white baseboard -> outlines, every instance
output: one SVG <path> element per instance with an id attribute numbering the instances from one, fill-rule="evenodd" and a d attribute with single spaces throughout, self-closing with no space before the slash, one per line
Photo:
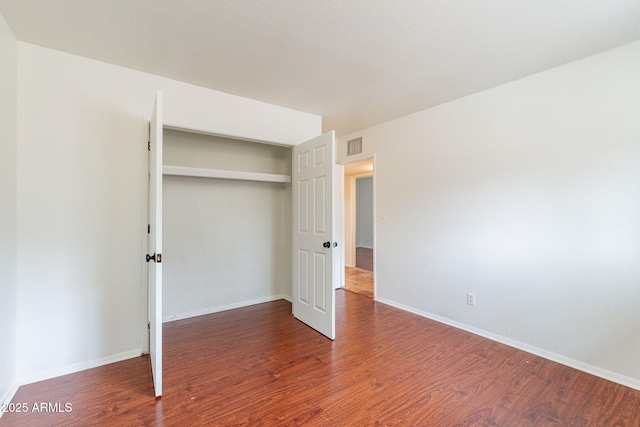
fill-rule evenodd
<path id="1" fill-rule="evenodd" d="M 20 385 L 16 382 L 14 382 L 4 394 L 4 395 L 0 397 L 0 408 L 4 408 L 11 402 L 17 391 Z M 4 413 L 4 411 L 0 410 L 0 419 Z"/>
<path id="2" fill-rule="evenodd" d="M 402 310 L 448 325 L 521 350 L 587 373 L 640 391 L 640 379 L 633 378 L 592 365 L 536 347 L 496 334 L 458 322 L 393 301 L 378 297 L 375 300 Z"/>
<path id="3" fill-rule="evenodd" d="M 26 375 L 19 378 L 17 383 L 20 385 L 25 385 L 61 376 L 85 370 L 125 360 L 141 356 L 143 350 L 139 349 L 133 350 L 108 356 L 103 358 L 95 359 L 46 371 Z"/>
<path id="4" fill-rule="evenodd" d="M 280 294 L 255 299 L 242 301 L 217 307 L 205 307 L 205 308 L 189 312 L 172 315 L 163 317 L 163 323 L 171 322 L 204 315 L 235 309 L 262 303 L 275 301 L 277 300 L 284 299 L 291 302 L 291 296 Z"/>
<path id="5" fill-rule="evenodd" d="M 65 375 L 121 361 L 141 356 L 143 349 L 137 349 L 97 359 L 95 359 L 46 371 L 25 375 L 20 377 L 14 387 L 7 392 L 0 402 L 10 403 L 19 386 L 33 383 Z M 173 321 L 242 307 L 283 299 L 291 302 L 291 296 L 283 294 L 270 296 L 236 303 L 223 306 L 209 308 L 179 315 L 163 319 L 163 322 Z"/>

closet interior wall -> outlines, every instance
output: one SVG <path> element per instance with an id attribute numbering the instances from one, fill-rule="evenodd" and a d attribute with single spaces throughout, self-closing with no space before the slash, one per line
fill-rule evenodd
<path id="1" fill-rule="evenodd" d="M 168 321 L 195 316 L 234 307 L 283 298 L 291 296 L 291 184 L 242 180 L 163 175 L 163 249 L 164 279 L 163 320 Z M 291 176 L 291 148 L 214 136 L 164 129 L 164 165 L 284 175 Z"/>

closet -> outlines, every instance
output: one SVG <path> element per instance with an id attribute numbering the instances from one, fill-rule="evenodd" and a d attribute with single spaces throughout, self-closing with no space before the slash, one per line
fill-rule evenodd
<path id="1" fill-rule="evenodd" d="M 151 116 L 149 130 L 149 186 L 148 245 L 147 250 L 149 351 L 156 398 L 162 396 L 162 322 L 282 298 L 291 298 L 293 316 L 332 339 L 335 337 L 334 267 L 338 259 L 334 234 L 335 164 L 335 135 L 330 132 L 292 147 L 223 134 L 214 130 L 191 129 L 163 122 L 163 93 L 158 91 Z"/>
<path id="2" fill-rule="evenodd" d="M 283 298 L 291 293 L 291 147 L 280 146 L 165 128 L 163 150 L 163 321 L 191 317 L 237 306 Z"/>

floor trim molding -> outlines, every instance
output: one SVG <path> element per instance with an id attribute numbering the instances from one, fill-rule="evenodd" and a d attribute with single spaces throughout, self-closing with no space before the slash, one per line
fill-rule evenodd
<path id="1" fill-rule="evenodd" d="M 4 394 L 4 395 L 0 397 L 0 407 L 4 409 L 6 406 L 10 404 L 17 391 L 19 387 L 19 385 L 17 382 L 13 382 L 13 383 Z M 0 417 L 1 419 L 5 411 L 1 410 L 0 409 Z"/>
<path id="2" fill-rule="evenodd" d="M 18 378 L 18 383 L 20 386 L 37 382 L 77 372 L 117 362 L 141 356 L 143 350 L 138 349 L 107 356 L 102 358 L 94 359 L 63 367 L 26 375 Z"/>
<path id="3" fill-rule="evenodd" d="M 275 301 L 277 300 L 284 299 L 291 302 L 291 297 L 284 294 L 274 295 L 248 300 L 238 302 L 214 307 L 208 307 L 193 311 L 163 317 L 163 323 L 171 322 L 215 313 L 240 308 L 252 305 Z"/>
<path id="4" fill-rule="evenodd" d="M 514 340 L 477 328 L 458 322 L 384 298 L 376 297 L 375 300 L 384 304 L 451 326 L 518 349 L 587 373 L 640 391 L 640 380 L 614 372 L 558 354 Z"/>

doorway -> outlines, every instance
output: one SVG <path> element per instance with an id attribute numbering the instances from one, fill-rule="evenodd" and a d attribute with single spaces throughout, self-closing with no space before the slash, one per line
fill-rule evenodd
<path id="1" fill-rule="evenodd" d="M 374 163 L 373 158 L 368 158 L 344 164 L 343 183 L 344 209 L 343 213 L 344 247 L 344 274 L 343 289 L 373 299 L 375 295 L 374 276 L 375 268 L 374 255 L 375 251 L 374 192 Z"/>

